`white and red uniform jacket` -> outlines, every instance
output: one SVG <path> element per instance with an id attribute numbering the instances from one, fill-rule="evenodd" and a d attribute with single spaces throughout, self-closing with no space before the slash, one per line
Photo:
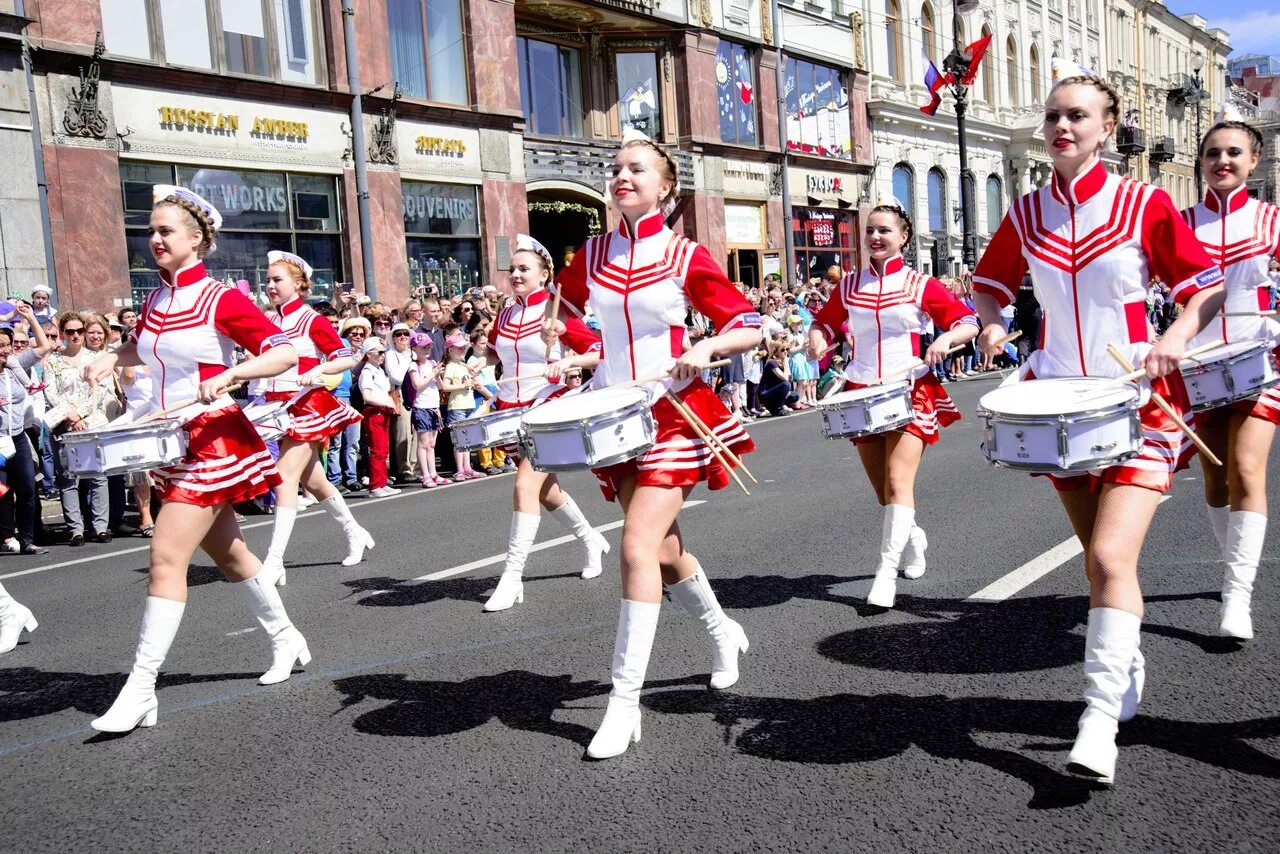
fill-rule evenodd
<path id="1" fill-rule="evenodd" d="M 1259 312 L 1270 309 L 1269 265 L 1272 258 L 1280 257 L 1280 207 L 1248 197 L 1247 187 L 1243 185 L 1224 199 L 1211 189 L 1202 203 L 1183 211 L 1183 215 L 1212 261 L 1222 272 L 1228 292 L 1223 311 L 1233 313 Z M 1280 325 L 1270 318 L 1241 316 L 1231 317 L 1224 316 L 1207 325 L 1188 346 L 1197 346 L 1221 339 L 1228 343 L 1261 340 L 1276 344 Z"/>
<path id="2" fill-rule="evenodd" d="M 1030 356 L 1027 369 L 1037 378 L 1092 376 L 1117 377 L 1125 372 L 1107 353 L 1107 345 L 1114 342 L 1136 365 L 1147 355 L 1152 334 L 1146 315 L 1145 298 L 1149 279 L 1156 274 L 1170 287 L 1172 298 L 1182 305 L 1202 291 L 1222 284 L 1221 271 L 1214 266 L 1163 190 L 1107 172 L 1100 161 L 1066 185 L 1055 174 L 1049 185 L 1021 197 L 1012 205 L 979 262 L 974 275 L 975 291 L 993 296 L 1003 308 L 1013 301 L 1025 272 L 1030 272 L 1036 298 L 1043 309 L 1040 349 Z"/>
<path id="3" fill-rule="evenodd" d="M 134 335 L 139 356 L 151 373 L 154 406 L 161 409 L 196 398 L 200 384 L 233 366 L 233 349 L 238 344 L 255 356 L 274 346 L 288 344 L 288 336 L 268 320 L 250 300 L 234 288 L 228 287 L 208 277 L 203 263 L 199 262 L 170 278 L 166 272 L 161 272 L 162 285 L 146 296 Z M 201 413 L 235 405 L 230 396 L 224 395 L 210 404 L 196 404 L 182 410 L 181 419 L 188 420 Z"/>
<path id="4" fill-rule="evenodd" d="M 883 275 L 870 267 L 845 275 L 814 319 L 815 328 L 820 329 L 831 343 L 840 340 L 841 325 L 847 322 L 854 344 L 854 352 L 845 370 L 846 380 L 863 385 L 910 365 L 919 355 L 920 330 L 930 318 L 940 331 L 948 331 L 964 324 L 979 325 L 975 314 L 939 281 L 906 267 L 900 255 L 885 261 Z M 908 376 L 918 378 L 929 370 L 921 365 Z"/>
<path id="5" fill-rule="evenodd" d="M 540 288 L 522 298 L 517 296 L 501 310 L 489 333 L 489 352 L 502 363 L 504 377 L 515 377 L 541 369 L 550 362 L 563 358 L 564 352 L 561 341 L 576 353 L 583 354 L 601 349 L 601 341 L 581 320 L 574 318 L 567 321 L 564 335 L 552 346 L 550 357 L 546 356 L 546 346 L 541 336 L 545 315 L 551 304 L 548 290 Z M 529 405 L 564 388 L 560 383 L 552 383 L 539 375 L 511 383 L 501 383 L 498 387 L 499 405 L 510 407 Z"/>
<path id="6" fill-rule="evenodd" d="M 653 212 L 637 222 L 633 235 L 624 219 L 617 230 L 589 239 L 560 278 L 562 299 L 580 310 L 589 302 L 600 321 L 604 355 L 593 378 L 593 386 L 598 388 L 662 373 L 682 352 L 685 339 L 685 316 L 690 306 L 709 318 L 719 334 L 738 328 L 760 328 L 760 315 L 726 277 L 705 248 L 666 227 L 661 212 Z M 650 392 L 661 394 L 657 384 Z"/>
<path id="7" fill-rule="evenodd" d="M 298 379 L 325 361 L 352 356 L 351 351 L 338 335 L 330 322 L 305 303 L 302 298 L 298 297 L 269 314 L 269 320 L 278 326 L 288 337 L 298 354 L 298 364 L 274 378 L 264 381 L 262 390 L 269 393 L 295 393 L 300 390 Z"/>

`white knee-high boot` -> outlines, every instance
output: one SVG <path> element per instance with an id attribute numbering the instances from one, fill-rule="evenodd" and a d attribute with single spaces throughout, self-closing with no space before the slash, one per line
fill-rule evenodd
<path id="1" fill-rule="evenodd" d="M 242 589 L 251 614 L 257 619 L 271 639 L 272 665 L 259 679 L 259 684 L 268 685 L 284 681 L 290 678 L 295 660 L 305 667 L 311 659 L 306 639 L 292 624 L 274 585 L 258 576 L 236 584 Z"/>
<path id="2" fill-rule="evenodd" d="M 667 588 L 676 602 L 702 623 L 715 645 L 710 683 L 712 688 L 721 689 L 732 686 L 739 679 L 738 655 L 747 651 L 750 643 L 740 624 L 726 616 L 716 598 L 703 569 L 698 565 L 693 575 Z"/>
<path id="3" fill-rule="evenodd" d="M 1231 512 L 1230 506 L 1216 507 L 1206 504 L 1206 509 L 1220 554 L 1225 559 L 1227 549 L 1229 520 Z"/>
<path id="4" fill-rule="evenodd" d="M 1247 511 L 1234 511 L 1230 513 L 1225 554 L 1225 567 L 1219 630 L 1220 635 L 1241 640 L 1252 639 L 1254 635 L 1250 612 L 1251 595 L 1264 542 L 1267 523 L 1267 516 Z"/>
<path id="5" fill-rule="evenodd" d="M 284 555 L 290 541 L 298 510 L 277 505 L 275 509 L 271 541 L 259 575 L 269 583 L 284 587 L 287 582 L 286 570 L 283 563 Z"/>
<path id="6" fill-rule="evenodd" d="M 552 510 L 552 514 L 579 539 L 585 549 L 586 561 L 581 574 L 585 580 L 599 576 L 602 571 L 602 556 L 610 551 L 609 544 L 602 535 L 593 528 L 577 506 L 572 497 L 565 493 L 565 503 Z"/>
<path id="7" fill-rule="evenodd" d="M 341 494 L 336 494 L 321 502 L 320 505 L 328 515 L 340 524 L 347 538 L 348 544 L 348 553 L 341 563 L 345 567 L 355 566 L 363 560 L 365 550 L 374 548 L 375 543 L 368 531 L 358 524 Z"/>
<path id="8" fill-rule="evenodd" d="M 612 667 L 612 688 L 603 720 L 587 750 L 587 756 L 594 759 L 605 759 L 623 754 L 632 742 L 638 742 L 641 737 L 641 717 L 639 700 L 653 644 L 660 611 L 660 603 L 645 603 L 622 599 L 620 609 Z"/>
<path id="9" fill-rule="evenodd" d="M 15 648 L 22 631 L 32 632 L 38 627 L 38 623 L 29 609 L 14 600 L 0 584 L 0 654 L 8 652 Z"/>
<path id="10" fill-rule="evenodd" d="M 499 579 L 498 586 L 482 608 L 487 612 L 494 612 L 508 609 L 518 602 L 523 602 L 523 587 L 522 576 L 529 553 L 535 540 L 540 521 L 540 515 L 517 512 L 513 512 L 509 538 L 509 542 L 504 570 Z"/>
<path id="11" fill-rule="evenodd" d="M 155 687 L 158 671 L 164 660 L 175 637 L 185 609 L 185 603 L 148 595 L 145 603 L 134 665 L 119 695 L 109 710 L 101 717 L 91 721 L 91 728 L 103 732 L 127 732 L 138 726 L 149 727 L 157 723 L 158 709 Z"/>
<path id="12" fill-rule="evenodd" d="M 915 509 L 904 505 L 890 504 L 885 507 L 879 565 L 867 601 L 871 605 L 886 608 L 892 608 L 895 601 L 898 566 L 914 525 Z"/>
<path id="13" fill-rule="evenodd" d="M 909 579 L 916 579 L 922 577 L 926 570 L 925 552 L 929 543 L 925 533 L 920 527 L 913 525 L 903 552 L 902 574 Z"/>
<path id="14" fill-rule="evenodd" d="M 1132 681 L 1132 671 L 1139 644 L 1141 620 L 1137 615 L 1114 608 L 1093 608 L 1089 610 L 1085 650 L 1084 671 L 1088 685 L 1083 694 L 1087 706 L 1079 720 L 1077 737 L 1068 760 L 1068 770 L 1109 784 L 1114 781 L 1117 752 L 1115 741 L 1118 725 Z"/>

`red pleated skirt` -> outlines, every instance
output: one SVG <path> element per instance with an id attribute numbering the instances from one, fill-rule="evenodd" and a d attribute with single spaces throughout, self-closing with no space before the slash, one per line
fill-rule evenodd
<path id="1" fill-rule="evenodd" d="M 209 507 L 256 498 L 280 484 L 281 480 L 271 456 L 254 427 L 239 407 L 235 405 L 197 415 L 184 425 L 188 433 L 188 451 L 183 460 L 175 465 L 156 469 L 150 472 L 161 500 Z"/>
<path id="2" fill-rule="evenodd" d="M 292 423 L 284 434 L 289 438 L 299 442 L 312 443 L 325 441 L 343 431 L 346 427 L 359 422 L 363 417 L 353 408 L 339 400 L 325 388 L 316 388 L 309 391 L 287 408 Z M 284 402 L 293 398 L 293 392 L 271 392 L 266 395 L 266 400 Z"/>

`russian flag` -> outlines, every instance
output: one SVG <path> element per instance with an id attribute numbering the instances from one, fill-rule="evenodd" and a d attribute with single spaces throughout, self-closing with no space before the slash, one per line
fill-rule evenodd
<path id="1" fill-rule="evenodd" d="M 943 86 L 952 82 L 950 74 L 941 74 L 926 53 L 922 53 L 922 57 L 925 68 L 925 75 L 924 82 L 930 94 L 931 99 L 929 103 L 918 108 L 926 115 L 934 116 L 942 101 L 939 91 Z"/>

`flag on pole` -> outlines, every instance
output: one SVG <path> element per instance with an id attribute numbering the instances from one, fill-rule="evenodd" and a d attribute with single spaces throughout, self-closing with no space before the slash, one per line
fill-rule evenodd
<path id="1" fill-rule="evenodd" d="M 951 75 L 940 73 L 926 52 L 922 56 L 925 68 L 924 82 L 930 94 L 931 102 L 918 108 L 925 114 L 933 117 L 941 103 L 942 99 L 939 90 L 945 85 L 952 82 Z"/>
<path id="2" fill-rule="evenodd" d="M 984 57 L 993 35 L 988 34 L 965 48 L 963 53 L 968 60 L 968 70 L 961 81 L 961 85 L 971 86 L 975 83 L 981 62 Z"/>

